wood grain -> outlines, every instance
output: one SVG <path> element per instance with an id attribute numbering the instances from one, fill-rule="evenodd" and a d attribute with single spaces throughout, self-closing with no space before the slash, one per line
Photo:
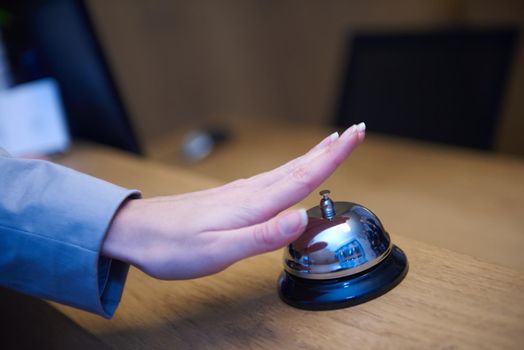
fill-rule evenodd
<path id="1" fill-rule="evenodd" d="M 368 303 L 351 308 L 333 311 L 305 311 L 291 308 L 279 300 L 276 289 L 276 280 L 281 270 L 281 252 L 275 252 L 244 261 L 217 275 L 190 281 L 163 282 L 154 280 L 134 269 L 129 277 L 124 298 L 114 319 L 110 321 L 63 306 L 56 307 L 107 345 L 117 348 L 136 349 L 244 348 L 321 349 L 344 348 L 352 346 L 363 348 L 421 348 L 444 349 L 466 348 L 485 349 L 517 349 L 524 346 L 524 279 L 521 273 L 481 262 L 469 257 L 431 246 L 396 235 L 394 240 L 405 250 L 410 262 L 410 270 L 405 280 L 391 292 Z"/>
<path id="2" fill-rule="evenodd" d="M 305 311 L 292 308 L 279 301 L 276 290 L 276 280 L 281 270 L 281 252 L 274 252 L 240 262 L 222 273 L 197 280 L 168 282 L 155 280 L 134 269 L 130 272 L 123 300 L 115 317 L 111 321 L 61 305 L 52 304 L 87 332 L 110 347 L 132 349 L 198 349 L 202 348 L 225 349 L 267 348 L 292 349 L 370 348 L 403 349 L 418 348 L 441 349 L 522 349 L 524 345 L 524 276 L 521 271 L 497 265 L 408 237 L 390 228 L 394 243 L 404 249 L 409 259 L 410 271 L 402 283 L 384 296 L 359 306 L 335 311 Z M 84 146 L 76 149 L 60 162 L 129 187 L 139 187 L 148 195 L 182 192 L 213 186 L 216 182 L 189 172 L 90 146 Z M 410 205 L 415 192 L 408 192 L 407 197 L 399 196 L 390 210 L 402 207 L 412 215 L 427 205 L 435 205 L 428 196 L 422 195 Z M 413 218 L 409 215 L 385 221 L 387 226 L 409 227 Z M 351 179 L 355 188 L 369 181 L 388 181 L 388 176 L 376 173 L 373 179 Z M 405 146 L 405 152 L 415 152 L 415 165 L 424 160 L 423 152 Z M 433 234 L 438 234 L 444 224 L 432 225 L 425 226 Z M 500 178 L 496 185 L 504 189 L 503 182 L 513 181 L 509 169 L 506 178 Z M 397 184 L 403 184 L 402 175 L 394 171 L 389 173 Z M 451 154 L 446 162 L 444 155 L 439 162 L 460 165 Z M 450 211 L 449 220 L 459 220 L 463 213 Z M 439 151 L 425 153 L 431 159 L 439 159 Z M 445 184 L 465 184 L 467 179 L 458 179 Z M 454 199 L 443 196 L 440 200 L 452 205 Z M 479 194 L 490 198 L 495 195 L 489 191 Z M 463 158 L 466 164 L 476 157 L 472 156 Z M 388 189 L 387 185 L 379 183 L 380 190 Z M 496 226 L 498 217 L 491 223 Z M 403 159 L 399 152 L 396 159 Z"/>

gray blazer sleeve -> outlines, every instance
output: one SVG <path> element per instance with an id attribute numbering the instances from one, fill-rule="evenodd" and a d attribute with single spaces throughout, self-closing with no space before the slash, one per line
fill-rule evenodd
<path id="1" fill-rule="evenodd" d="M 140 196 L 139 192 L 122 188 L 104 181 L 46 161 L 9 158 L 0 148 L 0 285 L 27 294 L 80 308 L 110 318 L 119 304 L 128 270 L 128 264 L 99 255 L 101 246 L 114 214 L 126 199 Z"/>

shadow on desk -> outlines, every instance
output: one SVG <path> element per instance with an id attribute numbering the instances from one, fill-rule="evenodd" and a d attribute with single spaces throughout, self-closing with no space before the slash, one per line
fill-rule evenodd
<path id="1" fill-rule="evenodd" d="M 73 349 L 78 350 L 91 349 L 104 350 L 114 348 L 106 344 L 111 344 L 116 348 L 143 348 L 161 348 L 194 349 L 207 348 L 212 344 L 212 348 L 235 348 L 250 347 L 266 343 L 270 344 L 283 335 L 275 333 L 275 325 L 270 324 L 283 321 L 270 318 L 271 308 L 275 307 L 275 295 L 274 291 L 254 295 L 234 302 L 217 300 L 197 305 L 188 312 L 181 315 L 174 312 L 172 318 L 167 316 L 159 323 L 137 328 L 127 328 L 116 331 L 102 332 L 96 336 L 87 332 L 59 311 L 44 301 L 0 288 L 0 320 L 1 334 L 0 349 Z"/>
<path id="2" fill-rule="evenodd" d="M 261 348 L 277 343 L 285 344 L 285 335 L 279 332 L 278 323 L 284 321 L 270 316 L 276 311 L 272 309 L 281 307 L 273 289 L 266 291 L 261 291 L 249 296 L 245 295 L 232 301 L 230 298 L 220 299 L 197 304 L 185 311 L 170 310 L 161 317 L 161 322 L 150 323 L 143 326 L 122 329 L 99 334 L 104 343 L 110 344 L 117 348 L 141 348 L 136 344 L 146 344 L 145 348 L 156 349 L 222 349 Z"/>
<path id="3" fill-rule="evenodd" d="M 73 349 L 77 350 L 98 349 L 105 350 L 109 348 L 91 334 L 82 329 L 63 314 L 44 301 L 8 290 L 0 287 L 0 349 Z"/>

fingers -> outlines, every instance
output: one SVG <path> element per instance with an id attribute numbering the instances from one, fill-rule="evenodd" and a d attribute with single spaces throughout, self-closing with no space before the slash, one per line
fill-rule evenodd
<path id="1" fill-rule="evenodd" d="M 241 259 L 263 253 L 278 249 L 290 243 L 300 236 L 307 225 L 308 218 L 305 209 L 292 210 L 282 213 L 271 219 L 265 222 L 251 226 L 229 231 L 220 231 L 210 232 L 209 234 L 216 235 L 222 252 L 227 252 L 224 256 L 227 265 L 231 264 Z"/>
<path id="2" fill-rule="evenodd" d="M 335 142 L 339 137 L 338 131 L 325 138 L 318 144 L 311 149 L 305 154 L 292 160 L 281 166 L 277 168 L 261 174 L 254 176 L 249 179 L 252 184 L 257 186 L 264 187 L 273 183 L 289 173 L 294 168 L 301 163 L 306 162 L 310 159 L 315 157 L 321 151 Z"/>
<path id="3" fill-rule="evenodd" d="M 299 163 L 313 157 L 321 150 L 329 146 L 339 138 L 338 132 L 334 132 L 325 138 L 311 149 L 305 154 L 290 161 L 279 167 L 269 171 L 255 175 L 247 179 L 236 180 L 220 187 L 219 190 L 241 187 L 245 186 L 246 184 L 252 187 L 264 187 L 273 183 L 288 173 Z"/>
<path id="4" fill-rule="evenodd" d="M 339 134 L 338 132 L 334 132 L 327 137 L 323 139 L 320 143 L 313 147 L 307 154 L 311 153 L 317 150 L 324 148 L 328 146 L 334 142 L 339 138 Z"/>
<path id="5" fill-rule="evenodd" d="M 262 188 L 272 184 L 290 173 L 291 171 L 302 163 L 306 163 L 317 156 L 323 150 L 331 145 L 339 139 L 339 135 L 338 132 L 334 132 L 325 138 L 305 154 L 292 160 L 277 168 L 254 176 L 246 180 L 243 179 L 232 182 L 220 187 L 220 190 L 241 187 L 248 185 L 253 188 Z M 357 125 L 353 125 L 346 130 L 357 130 Z M 358 124 L 362 125 L 363 123 Z"/>
<path id="6" fill-rule="evenodd" d="M 293 169 L 273 184 L 262 191 L 256 198 L 256 204 L 262 214 L 261 220 L 266 219 L 287 208 L 297 203 L 308 195 L 335 171 L 336 169 L 364 139 L 365 135 L 365 124 L 362 123 L 347 130 L 334 142 L 315 156 L 306 161 L 297 163 Z"/>
<path id="7" fill-rule="evenodd" d="M 329 136 L 321 142 L 308 153 L 271 172 L 259 175 L 254 178 L 239 180 L 224 186 L 191 194 L 214 209 L 208 215 L 216 215 L 216 219 L 201 222 L 201 229 L 209 231 L 232 229 L 253 225 L 267 220 L 303 199 L 331 174 L 339 164 L 343 162 L 355 147 L 363 141 L 365 125 L 363 123 L 348 128 L 338 139 L 335 134 Z M 235 215 L 231 216 L 232 204 L 237 206 Z"/>

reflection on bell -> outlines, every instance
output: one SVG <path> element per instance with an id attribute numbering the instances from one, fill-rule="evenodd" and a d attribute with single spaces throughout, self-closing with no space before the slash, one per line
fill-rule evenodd
<path id="1" fill-rule="evenodd" d="M 407 273 L 408 267 L 406 256 L 402 250 L 391 243 L 389 235 L 378 218 L 368 209 L 358 204 L 347 202 L 333 202 L 329 197 L 329 190 L 320 191 L 322 198 L 319 205 L 308 210 L 309 222 L 305 232 L 286 248 L 284 256 L 284 270 L 278 280 L 279 295 L 284 302 L 299 308 L 313 310 L 322 310 L 342 308 L 362 303 L 382 295 L 400 283 Z"/>

